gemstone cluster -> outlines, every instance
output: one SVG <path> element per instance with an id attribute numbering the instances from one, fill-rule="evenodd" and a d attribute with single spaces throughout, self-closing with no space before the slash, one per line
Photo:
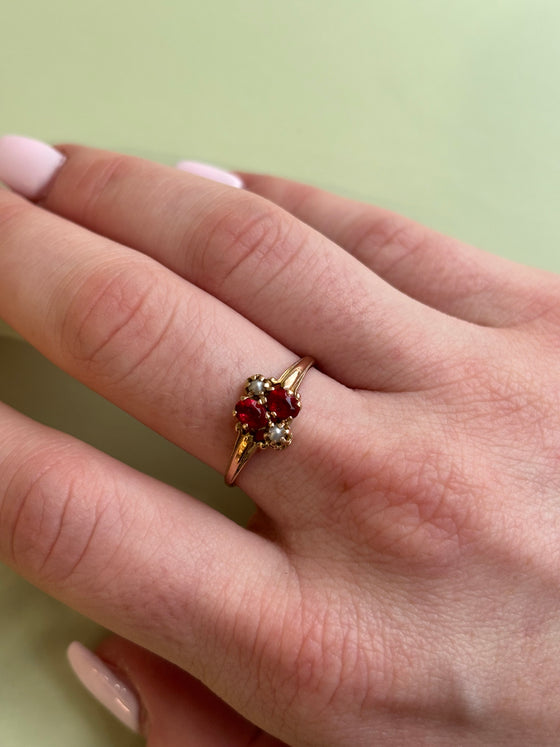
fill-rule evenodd
<path id="1" fill-rule="evenodd" d="M 267 378 L 259 374 L 251 377 L 245 382 L 244 395 L 237 403 L 233 413 L 237 421 L 236 427 L 238 431 L 251 435 L 255 443 L 261 448 L 268 448 L 283 449 L 291 443 L 292 437 L 290 429 L 290 423 L 299 413 L 301 407 L 299 395 L 283 387 L 281 383 L 272 378 Z"/>

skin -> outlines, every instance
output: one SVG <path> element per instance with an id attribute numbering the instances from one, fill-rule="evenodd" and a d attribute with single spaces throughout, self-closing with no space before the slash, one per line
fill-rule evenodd
<path id="1" fill-rule="evenodd" d="M 36 205 L 6 190 L 0 192 L 0 315 L 56 364 L 222 473 L 227 465 L 233 440 L 231 409 L 245 378 L 252 374 L 277 375 L 303 354 L 318 361 L 301 386 L 303 407 L 289 451 L 255 456 L 237 481 L 259 507 L 247 530 L 182 493 L 133 470 L 83 444 L 0 405 L 0 558 L 41 588 L 119 634 L 105 642 L 98 653 L 132 680 L 144 705 L 143 728 L 149 747 L 288 744 L 309 747 L 380 745 L 557 745 L 560 731 L 560 501 L 560 414 L 559 399 L 560 279 L 485 254 L 387 212 L 276 178 L 243 174 L 246 190 L 237 190 L 148 162 L 81 147 L 64 146 L 65 164 Z"/>

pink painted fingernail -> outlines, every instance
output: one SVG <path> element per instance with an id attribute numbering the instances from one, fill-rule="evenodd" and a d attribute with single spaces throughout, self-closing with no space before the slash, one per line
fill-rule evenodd
<path id="1" fill-rule="evenodd" d="M 31 199 L 36 199 L 41 197 L 52 178 L 65 161 L 65 157 L 58 151 L 45 143 L 31 138 L 15 135 L 7 135 L 0 138 L 0 180 L 16 192 Z"/>
<path id="2" fill-rule="evenodd" d="M 80 643 L 75 641 L 68 646 L 67 653 L 69 662 L 75 674 L 87 690 L 105 707 L 124 724 L 136 733 L 140 733 L 140 700 L 131 686 L 112 671 L 103 661 Z"/>
<path id="3" fill-rule="evenodd" d="M 188 161 L 180 161 L 176 164 L 176 168 L 183 171 L 217 182 L 236 188 L 242 188 L 244 185 L 242 179 L 234 173 L 227 171 L 209 164 L 193 161 Z"/>

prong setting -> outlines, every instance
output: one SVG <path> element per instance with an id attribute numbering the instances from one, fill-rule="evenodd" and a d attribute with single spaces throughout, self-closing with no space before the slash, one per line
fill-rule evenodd
<path id="1" fill-rule="evenodd" d="M 297 361 L 283 372 L 278 378 L 266 377 L 261 374 L 256 374 L 246 379 L 241 396 L 233 410 L 237 435 L 230 462 L 225 474 L 226 485 L 233 486 L 239 474 L 253 454 L 264 449 L 282 450 L 292 443 L 291 422 L 301 411 L 301 402 L 298 390 L 303 379 L 315 361 L 309 355 Z"/>
<path id="2" fill-rule="evenodd" d="M 292 421 L 299 413 L 301 406 L 300 395 L 290 389 L 284 388 L 281 382 L 273 378 L 267 378 L 259 373 L 248 378 L 245 383 L 243 395 L 234 408 L 233 414 L 237 421 L 236 426 L 238 433 L 251 435 L 256 445 L 261 449 L 272 448 L 276 450 L 284 449 L 292 443 L 292 435 L 290 427 Z"/>

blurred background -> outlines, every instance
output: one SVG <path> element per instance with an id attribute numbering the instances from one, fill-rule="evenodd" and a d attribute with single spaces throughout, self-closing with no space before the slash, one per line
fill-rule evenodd
<path id="1" fill-rule="evenodd" d="M 24 134 L 52 142 L 73 141 L 123 151 L 171 164 L 180 159 L 204 160 L 225 167 L 277 173 L 402 212 L 436 229 L 516 260 L 559 272 L 560 121 L 560 4 L 555 0 L 298 0 L 269 1 L 109 0 L 14 0 L 3 3 L 0 30 L 0 120 L 2 133 Z M 65 648 L 73 638 L 94 646 L 104 631 L 34 589 L 0 565 L 0 744 L 4 747 L 100 747 L 142 744 L 82 693 L 65 663 Z M 59 372 L 0 322 L 0 398 L 38 419 L 72 433 L 135 466 L 202 498 L 242 522 L 252 510 L 247 498 L 222 486 L 222 479 Z"/>

